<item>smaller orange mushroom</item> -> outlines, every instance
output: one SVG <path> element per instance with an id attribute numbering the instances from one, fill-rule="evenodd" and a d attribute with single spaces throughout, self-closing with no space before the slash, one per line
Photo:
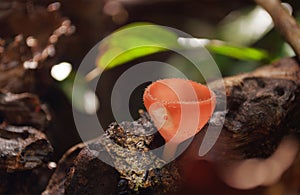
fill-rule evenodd
<path id="1" fill-rule="evenodd" d="M 214 110 L 216 103 L 216 99 L 214 93 L 207 87 L 198 83 L 189 80 L 172 78 L 170 79 L 159 80 L 153 83 L 145 90 L 143 98 L 144 100 L 144 104 L 159 132 L 165 140 L 167 142 L 174 143 L 175 151 L 178 144 L 193 136 L 203 128 L 210 118 Z"/>

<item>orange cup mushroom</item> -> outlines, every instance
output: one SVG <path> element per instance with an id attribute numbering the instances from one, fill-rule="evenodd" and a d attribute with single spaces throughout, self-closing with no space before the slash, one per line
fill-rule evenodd
<path id="1" fill-rule="evenodd" d="M 203 128 L 210 118 L 214 110 L 216 103 L 216 99 L 215 95 L 208 87 L 192 81 L 183 79 L 172 78 L 170 79 L 158 80 L 147 87 L 143 96 L 144 104 L 150 116 L 158 130 L 166 142 L 170 142 L 178 144 L 193 136 Z"/>

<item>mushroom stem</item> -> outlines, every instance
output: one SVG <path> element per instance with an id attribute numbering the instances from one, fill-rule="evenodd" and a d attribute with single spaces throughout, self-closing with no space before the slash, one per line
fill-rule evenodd
<path id="1" fill-rule="evenodd" d="M 167 162 L 171 161 L 176 155 L 175 156 L 178 146 L 178 144 L 173 142 L 168 142 L 164 147 L 164 149 L 162 159 L 166 161 Z"/>

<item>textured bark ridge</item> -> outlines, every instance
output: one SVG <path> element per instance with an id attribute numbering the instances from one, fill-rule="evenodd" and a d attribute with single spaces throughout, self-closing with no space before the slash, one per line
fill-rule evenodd
<path id="1" fill-rule="evenodd" d="M 16 171 L 28 170 L 33 169 L 41 165 L 48 160 L 49 155 L 53 150 L 45 135 L 37 130 L 30 127 L 23 127 L 8 126 L 4 127 L 0 127 L 0 152 L 1 156 L 0 161 L 0 168 L 11 172 Z"/>

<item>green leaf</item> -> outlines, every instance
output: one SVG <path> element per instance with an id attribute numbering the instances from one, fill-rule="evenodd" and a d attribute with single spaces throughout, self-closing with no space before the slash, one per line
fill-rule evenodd
<path id="1" fill-rule="evenodd" d="M 182 47 L 186 50 L 192 50 L 196 48 L 201 48 L 205 47 L 207 49 L 212 53 L 220 54 L 229 57 L 241 60 L 262 61 L 269 61 L 270 58 L 268 53 L 264 50 L 250 47 L 243 46 L 230 44 L 223 41 L 217 40 L 190 38 L 179 38 L 179 42 Z"/>
<path id="2" fill-rule="evenodd" d="M 261 49 L 258 49 L 249 47 L 237 46 L 228 44 L 224 42 L 218 41 L 212 41 L 206 45 L 206 48 L 211 52 L 219 54 L 237 59 L 242 60 L 264 61 L 269 61 L 270 59 L 269 54 L 265 51 Z"/>
<path id="3" fill-rule="evenodd" d="M 126 26 L 117 31 L 102 41 L 99 47 L 100 51 L 100 55 L 98 56 L 97 63 L 98 67 L 102 69 L 112 68 L 130 61 L 141 57 L 171 49 L 179 48 L 180 46 L 177 42 L 178 36 L 173 32 L 164 27 L 147 23 L 134 23 Z"/>
<path id="4" fill-rule="evenodd" d="M 160 26 L 147 23 L 134 23 L 124 27 L 113 33 L 102 41 L 99 46 L 99 55 L 97 59 L 97 67 L 101 70 L 112 68 L 141 57 L 147 56 L 156 53 L 169 50 L 179 50 L 192 51 L 198 48 L 206 47 L 210 52 L 241 60 L 260 61 L 269 61 L 269 54 L 264 50 L 236 45 L 231 45 L 225 42 L 217 40 L 190 38 L 179 37 L 175 32 L 165 27 Z M 100 73 L 96 71 L 96 76 Z M 90 77 L 94 79 L 94 74 Z"/>

